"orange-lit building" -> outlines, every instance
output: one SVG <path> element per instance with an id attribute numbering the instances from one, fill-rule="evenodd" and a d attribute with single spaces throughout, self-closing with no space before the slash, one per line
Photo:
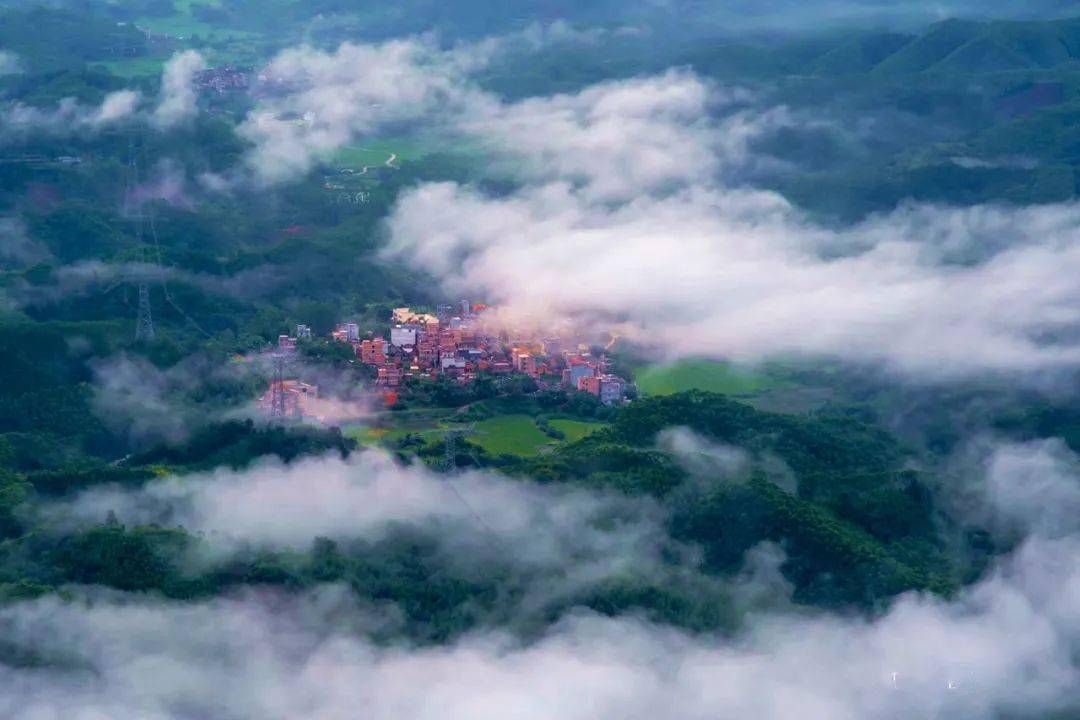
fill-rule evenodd
<path id="1" fill-rule="evenodd" d="M 538 367 L 536 357 L 530 354 L 525 354 L 520 356 L 518 362 L 518 368 L 519 372 L 534 378 L 538 375 Z"/>
<path id="2" fill-rule="evenodd" d="M 387 362 L 387 342 L 381 338 L 376 338 L 365 340 L 358 344 L 358 353 L 362 363 L 372 365 L 381 365 Z"/>
<path id="3" fill-rule="evenodd" d="M 425 333 L 418 339 L 416 349 L 418 361 L 422 367 L 432 367 L 437 363 L 439 352 L 439 344 L 436 336 Z"/>
<path id="4" fill-rule="evenodd" d="M 581 379 L 578 387 L 579 391 L 589 393 L 597 397 L 606 405 L 611 405 L 621 401 L 625 393 L 625 383 L 621 378 L 607 374 L 585 377 Z"/>
<path id="5" fill-rule="evenodd" d="M 564 383 L 574 389 L 579 389 L 582 380 L 586 378 L 590 378 L 597 375 L 597 370 L 594 364 L 583 358 L 571 358 L 563 375 Z"/>
<path id="6" fill-rule="evenodd" d="M 601 377 L 595 376 L 581 378 L 578 387 L 579 391 L 588 393 L 598 397 L 600 396 L 602 381 Z"/>

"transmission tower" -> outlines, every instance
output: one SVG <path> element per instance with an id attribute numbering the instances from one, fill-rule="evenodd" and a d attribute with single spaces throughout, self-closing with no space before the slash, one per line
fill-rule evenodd
<path id="1" fill-rule="evenodd" d="M 273 354 L 274 368 L 274 378 L 271 388 L 271 404 L 270 413 L 272 418 L 284 419 L 285 415 L 285 403 L 284 380 L 285 373 L 284 362 L 285 359 L 283 354 Z"/>
<path id="2" fill-rule="evenodd" d="M 444 437 L 445 453 L 443 464 L 444 471 L 451 472 L 457 469 L 457 445 L 459 440 L 466 436 L 476 435 L 475 423 L 471 423 L 466 428 L 452 430 L 446 433 Z M 470 456 L 477 465 L 476 459 L 471 450 L 466 443 L 466 447 Z"/>
<path id="3" fill-rule="evenodd" d="M 461 434 L 459 431 L 453 431 L 446 433 L 444 439 L 445 448 L 444 469 L 448 472 L 455 471 L 457 466 L 456 455 L 456 443 Z"/>
<path id="4" fill-rule="evenodd" d="M 138 286 L 138 314 L 136 328 L 136 341 L 149 341 L 154 339 L 155 333 L 152 316 L 150 302 L 149 287 L 146 282 L 140 282 Z"/>

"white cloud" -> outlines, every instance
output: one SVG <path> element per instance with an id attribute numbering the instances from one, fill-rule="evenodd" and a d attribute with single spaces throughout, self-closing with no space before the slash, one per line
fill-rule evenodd
<path id="1" fill-rule="evenodd" d="M 64 98 L 53 109 L 41 108 L 16 102 L 10 103 L 0 111 L 0 137 L 24 137 L 36 135 L 54 135 L 59 136 L 96 131 L 136 117 L 142 102 L 141 94 L 132 90 L 119 90 L 107 94 L 98 106 L 88 106 L 72 98 Z M 162 90 L 158 104 L 148 116 L 150 121 L 160 129 L 170 128 L 190 118 L 197 111 L 197 95 L 192 83 L 195 73 L 207 67 L 204 58 L 195 50 L 175 54 L 166 64 L 162 76 Z M 4 55 L 0 53 L 0 75 L 5 65 Z M 138 114 L 139 119 L 146 120 L 147 114 Z"/>
<path id="2" fill-rule="evenodd" d="M 465 117 L 473 119 L 472 130 L 498 132 L 486 122 L 488 114 L 499 112 L 497 98 L 479 89 L 473 75 L 496 58 L 531 53 L 551 46 L 593 44 L 612 31 L 601 29 L 580 30 L 561 20 L 545 24 L 533 23 L 520 31 L 441 49 L 434 35 L 391 40 L 378 44 L 344 43 L 331 52 L 300 45 L 281 52 L 260 71 L 256 94 L 260 101 L 241 126 L 240 134 L 256 145 L 248 160 L 257 180 L 266 183 L 285 181 L 305 174 L 322 156 L 390 127 L 415 124 L 442 132 L 454 131 Z"/>
<path id="3" fill-rule="evenodd" d="M 461 128 L 509 156 L 530 180 L 567 180 L 585 188 L 590 198 L 620 199 L 662 190 L 670 185 L 705 181 L 718 171 L 721 155 L 709 151 L 720 140 L 706 113 L 717 98 L 710 96 L 709 88 L 687 72 L 672 71 L 662 76 L 590 87 L 577 94 L 528 99 L 509 105 L 486 103 L 468 113 L 460 120 Z"/>
<path id="4" fill-rule="evenodd" d="M 826 616 L 764 615 L 735 639 L 690 635 L 630 618 L 570 617 L 528 643 L 502 633 L 478 632 L 446 646 L 378 645 L 363 636 L 386 620 L 327 588 L 318 594 L 284 597 L 264 592 L 187 605 L 136 598 L 121 600 L 102 595 L 88 603 L 50 598 L 0 609 L 6 647 L 32 652 L 38 663 L 0 666 L 0 713 L 14 720 L 49 717 L 170 718 L 194 717 L 353 718 L 361 707 L 365 718 L 457 719 L 515 718 L 540 719 L 753 717 L 763 720 L 862 720 L 866 718 L 953 717 L 981 720 L 1006 716 L 1036 717 L 1077 708 L 1080 678 L 1070 656 L 1080 638 L 1080 549 L 1075 542 L 1030 543 L 999 573 L 952 601 L 906 596 L 889 612 L 871 621 Z"/>
<path id="5" fill-rule="evenodd" d="M 89 122 L 91 126 L 95 128 L 120 121 L 129 117 L 135 112 L 140 102 L 140 96 L 134 91 L 124 90 L 110 93 L 106 96 L 96 111 L 92 114 Z"/>
<path id="6" fill-rule="evenodd" d="M 521 189 L 495 198 L 456 184 L 428 184 L 403 195 L 390 219 L 387 254 L 436 275 L 452 294 L 469 293 L 521 313 L 619 326 L 624 334 L 678 356 L 701 355 L 751 361 L 777 355 L 829 355 L 862 362 L 882 362 L 907 372 L 935 376 L 1075 367 L 1080 361 L 1080 274 L 1080 207 L 1068 205 L 1020 209 L 909 207 L 839 230 L 817 225 L 777 194 L 737 186 L 738 169 L 757 162 L 749 148 L 751 140 L 771 127 L 796 121 L 782 111 L 737 110 L 716 121 L 709 110 L 738 103 L 683 72 L 654 78 L 608 83 L 572 95 L 528 100 L 509 106 L 487 105 L 462 120 L 465 129 L 496 140 L 501 150 L 517 157 Z"/>
<path id="7" fill-rule="evenodd" d="M 475 47 L 446 52 L 424 39 L 393 40 L 379 45 L 343 44 L 331 53 L 304 46 L 283 51 L 266 66 L 260 76 L 262 101 L 243 123 L 239 132 L 256 145 L 249 162 L 258 179 L 266 183 L 284 180 L 307 172 L 320 157 L 354 140 L 396 123 L 405 123 L 458 112 L 471 102 L 482 102 L 484 97 L 471 89 L 466 80 L 467 74 L 484 60 Z"/>
<path id="8" fill-rule="evenodd" d="M 969 720 L 1066 715 L 1080 709 L 1080 552 L 1074 520 L 1054 526 L 1075 504 L 1064 484 L 1080 482 L 1076 458 L 1058 445 L 1032 444 L 999 448 L 986 464 L 988 499 L 1034 533 L 982 580 L 949 599 L 909 593 L 875 616 L 857 617 L 776 608 L 765 592 L 787 593 L 776 546 L 762 545 L 750 552 L 744 577 L 731 584 L 737 600 L 752 611 L 736 636 L 694 635 L 629 616 L 606 618 L 580 612 L 527 639 L 487 627 L 436 647 L 384 641 L 397 628 L 395 607 L 366 607 L 344 588 L 326 587 L 301 595 L 254 590 L 210 601 L 184 603 L 74 589 L 75 601 L 54 596 L 0 608 L 6 651 L 36 662 L 0 665 L 0 715 L 18 720 L 57 716 L 122 718 L 257 717 L 351 718 L 361 707 L 366 718 L 387 718 L 656 718 L 751 717 L 766 720 L 862 720 L 866 718 L 953 717 Z M 349 459 L 309 459 L 286 467 L 271 462 L 241 473 L 224 471 L 155 483 L 140 491 L 91 490 L 65 509 L 94 519 L 113 509 L 128 521 L 160 519 L 163 508 L 192 529 L 226 532 L 272 543 L 303 543 L 317 535 L 376 539 L 395 522 L 431 528 L 452 556 L 483 569 L 496 558 L 527 567 L 557 569 L 538 584 L 569 582 L 559 574 L 592 578 L 653 564 L 658 541 L 653 509 L 632 501 L 472 472 L 451 479 L 472 510 L 455 498 L 445 478 L 416 466 L 402 467 L 376 451 Z M 697 438 L 682 436 L 665 441 L 698 449 Z M 473 510 L 486 519 L 492 537 L 476 523 Z M 1060 510 L 1035 501 L 1040 495 L 1063 506 Z"/>
<path id="9" fill-rule="evenodd" d="M 264 545 L 306 547 L 317 537 L 380 539 L 402 523 L 437 532 L 449 555 L 473 564 L 495 559 L 510 547 L 514 563 L 539 567 L 573 566 L 583 576 L 655 569 L 665 537 L 660 509 L 647 500 L 631 500 L 618 495 L 598 495 L 563 485 L 540 485 L 481 472 L 468 472 L 449 478 L 417 465 L 403 466 L 381 451 L 365 450 L 344 460 L 336 456 L 304 459 L 288 465 L 270 459 L 242 472 L 220 469 L 208 474 L 172 477 L 136 489 L 109 487 L 92 489 L 51 509 L 54 518 L 73 517 L 100 523 L 112 510 L 123 523 L 159 522 L 230 539 Z"/>
<path id="10" fill-rule="evenodd" d="M 8 264 L 23 265 L 30 265 L 51 258 L 51 253 L 43 245 L 29 238 L 25 224 L 19 217 L 8 217 L 0 216 L 0 262 Z"/>
<path id="11" fill-rule="evenodd" d="M 1059 439 L 1044 440 L 1021 443 L 999 443 L 984 439 L 973 443 L 960 461 L 960 470 L 955 473 L 967 480 L 957 486 L 959 506 L 967 510 L 976 522 L 993 530 L 1008 541 L 1033 535 L 1052 538 L 1070 537 L 1080 532 L 1080 459 Z"/>
<path id="12" fill-rule="evenodd" d="M 576 27 L 562 19 L 547 23 L 533 22 L 519 32 L 503 36 L 503 42 L 514 48 L 521 42 L 530 50 L 536 51 L 553 46 L 566 45 L 594 45 L 612 32 L 633 32 L 631 28 L 619 28 L 613 31 L 605 28 L 595 27 Z"/>
<path id="13" fill-rule="evenodd" d="M 1080 531 L 1080 459 L 1066 448 L 1062 441 L 1056 439 L 998 450 L 992 460 L 989 475 L 989 483 L 992 500 L 999 513 L 1011 522 L 1025 525 L 1025 530 L 1053 536 L 1066 536 Z"/>
<path id="14" fill-rule="evenodd" d="M 747 470 L 751 458 L 745 450 L 734 446 L 713 442 L 686 427 L 670 427 L 660 432 L 657 437 L 657 443 L 661 449 L 672 454 L 676 461 L 688 472 L 696 476 L 711 478 L 738 479 Z"/>
<path id="15" fill-rule="evenodd" d="M 66 135 L 97 131 L 133 117 L 141 101 L 139 94 L 128 89 L 109 93 L 98 106 L 87 106 L 72 98 L 64 98 L 53 109 L 45 109 L 18 103 L 10 104 L 0 111 L 0 140 L 9 137 L 24 137 L 34 135 Z"/>
<path id="16" fill-rule="evenodd" d="M 111 429 L 118 434 L 127 435 L 130 441 L 137 444 L 167 441 L 175 442 L 185 439 L 191 419 L 170 394 L 176 390 L 185 369 L 179 366 L 171 371 L 163 371 L 142 358 L 122 355 L 92 363 L 94 378 L 92 405 L 95 413 Z"/>
<path id="17" fill-rule="evenodd" d="M 15 53 L 4 50 L 0 50 L 0 76 L 19 74 L 23 72 L 23 68 L 21 60 Z"/>
<path id="18" fill-rule="evenodd" d="M 207 67 L 206 59 L 196 50 L 188 50 L 174 54 L 166 64 L 163 71 L 161 94 L 158 105 L 153 112 L 152 119 L 156 126 L 163 129 L 171 128 L 188 120 L 196 114 L 198 97 L 197 91 L 193 84 L 196 74 Z"/>

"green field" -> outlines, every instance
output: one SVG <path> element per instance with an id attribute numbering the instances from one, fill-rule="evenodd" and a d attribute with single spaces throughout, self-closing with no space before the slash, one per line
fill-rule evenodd
<path id="1" fill-rule="evenodd" d="M 494 455 L 504 454 L 527 456 L 535 455 L 562 442 L 574 442 L 608 425 L 604 423 L 562 418 L 550 420 L 550 425 L 565 434 L 565 441 L 554 440 L 538 428 L 533 417 L 525 414 L 506 414 L 493 417 L 474 423 L 475 432 L 466 436 L 468 440 Z M 375 427 L 359 424 L 343 428 L 343 433 L 365 446 L 373 446 L 391 444 L 409 434 L 418 436 L 426 442 L 439 442 L 447 432 L 453 430 L 464 430 L 466 426 L 452 420 L 452 412 L 445 409 L 426 409 L 389 414 Z"/>
<path id="2" fill-rule="evenodd" d="M 409 434 L 418 435 L 429 441 L 439 440 L 449 427 L 442 422 L 452 414 L 451 410 L 440 408 L 429 408 L 394 412 L 384 414 L 383 419 L 375 426 L 360 424 L 343 427 L 343 434 L 356 440 L 361 444 L 368 446 L 394 442 Z"/>
<path id="3" fill-rule="evenodd" d="M 221 3 L 221 0 L 175 0 L 173 6 L 177 12 L 185 14 L 191 14 L 193 7 L 197 5 L 219 7 Z"/>
<path id="4" fill-rule="evenodd" d="M 98 65 L 105 67 L 110 73 L 126 79 L 149 76 L 157 76 L 161 74 L 165 60 L 164 58 L 129 58 L 123 60 L 98 63 Z"/>
<path id="5" fill-rule="evenodd" d="M 136 24 L 158 34 L 189 40 L 196 35 L 205 40 L 242 39 L 252 39 L 260 37 L 258 33 L 230 28 L 222 28 L 200 21 L 190 14 L 186 13 L 177 13 L 166 17 L 143 17 L 136 20 Z"/>
<path id="6" fill-rule="evenodd" d="M 386 140 L 372 140 L 359 145 L 346 146 L 338 150 L 330 157 L 330 161 L 339 166 L 352 168 L 358 171 L 365 166 L 370 166 L 374 168 L 383 167 L 391 155 L 395 156 L 394 164 L 400 166 L 401 163 L 413 161 L 421 158 L 427 153 L 422 147 L 415 145 L 404 139 L 388 139 Z"/>
<path id="7" fill-rule="evenodd" d="M 554 441 L 537 428 L 533 418 L 527 415 L 503 415 L 477 422 L 475 426 L 476 434 L 469 437 L 470 441 L 484 448 L 487 452 L 495 455 L 506 454 L 525 456 L 538 454 L 543 447 Z"/>
<path id="8" fill-rule="evenodd" d="M 342 430 L 345 436 L 356 440 L 360 445 L 372 447 L 394 442 L 409 434 L 418 435 L 427 440 L 438 440 L 445 431 L 438 428 L 432 428 L 420 430 L 412 430 L 401 428 L 388 428 L 355 426 Z"/>
<path id="9" fill-rule="evenodd" d="M 554 419 L 550 421 L 550 425 L 563 433 L 566 437 L 566 442 L 573 442 L 581 439 L 607 426 L 607 423 L 582 421 L 569 419 Z"/>
<path id="10" fill-rule="evenodd" d="M 750 394 L 778 387 L 780 383 L 767 375 L 736 367 L 728 363 L 704 360 L 686 360 L 673 365 L 648 367 L 637 373 L 636 381 L 639 391 L 646 395 L 666 395 L 694 389 L 730 395 Z"/>

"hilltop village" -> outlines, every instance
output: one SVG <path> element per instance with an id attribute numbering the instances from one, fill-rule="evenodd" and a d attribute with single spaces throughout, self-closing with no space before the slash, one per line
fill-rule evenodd
<path id="1" fill-rule="evenodd" d="M 538 390 L 563 389 L 591 394 L 606 406 L 626 403 L 630 382 L 613 373 L 611 364 L 604 353 L 594 354 L 588 345 L 572 343 L 555 336 L 508 330 L 492 320 L 495 314 L 491 307 L 462 301 L 454 305 L 439 305 L 434 314 L 415 311 L 408 307 L 394 308 L 387 338 L 362 328 L 356 323 L 341 323 L 330 334 L 331 340 L 351 345 L 357 362 L 372 369 L 375 386 L 391 396 L 408 383 L 450 381 L 466 386 L 481 377 L 527 376 L 535 381 Z M 282 376 L 275 379 L 259 404 L 267 414 L 289 416 L 318 414 L 307 411 L 318 404 L 318 387 L 295 380 L 287 380 Z M 310 325 L 299 324 L 294 335 L 279 336 L 276 357 L 286 359 L 295 356 L 301 343 L 315 339 Z"/>

